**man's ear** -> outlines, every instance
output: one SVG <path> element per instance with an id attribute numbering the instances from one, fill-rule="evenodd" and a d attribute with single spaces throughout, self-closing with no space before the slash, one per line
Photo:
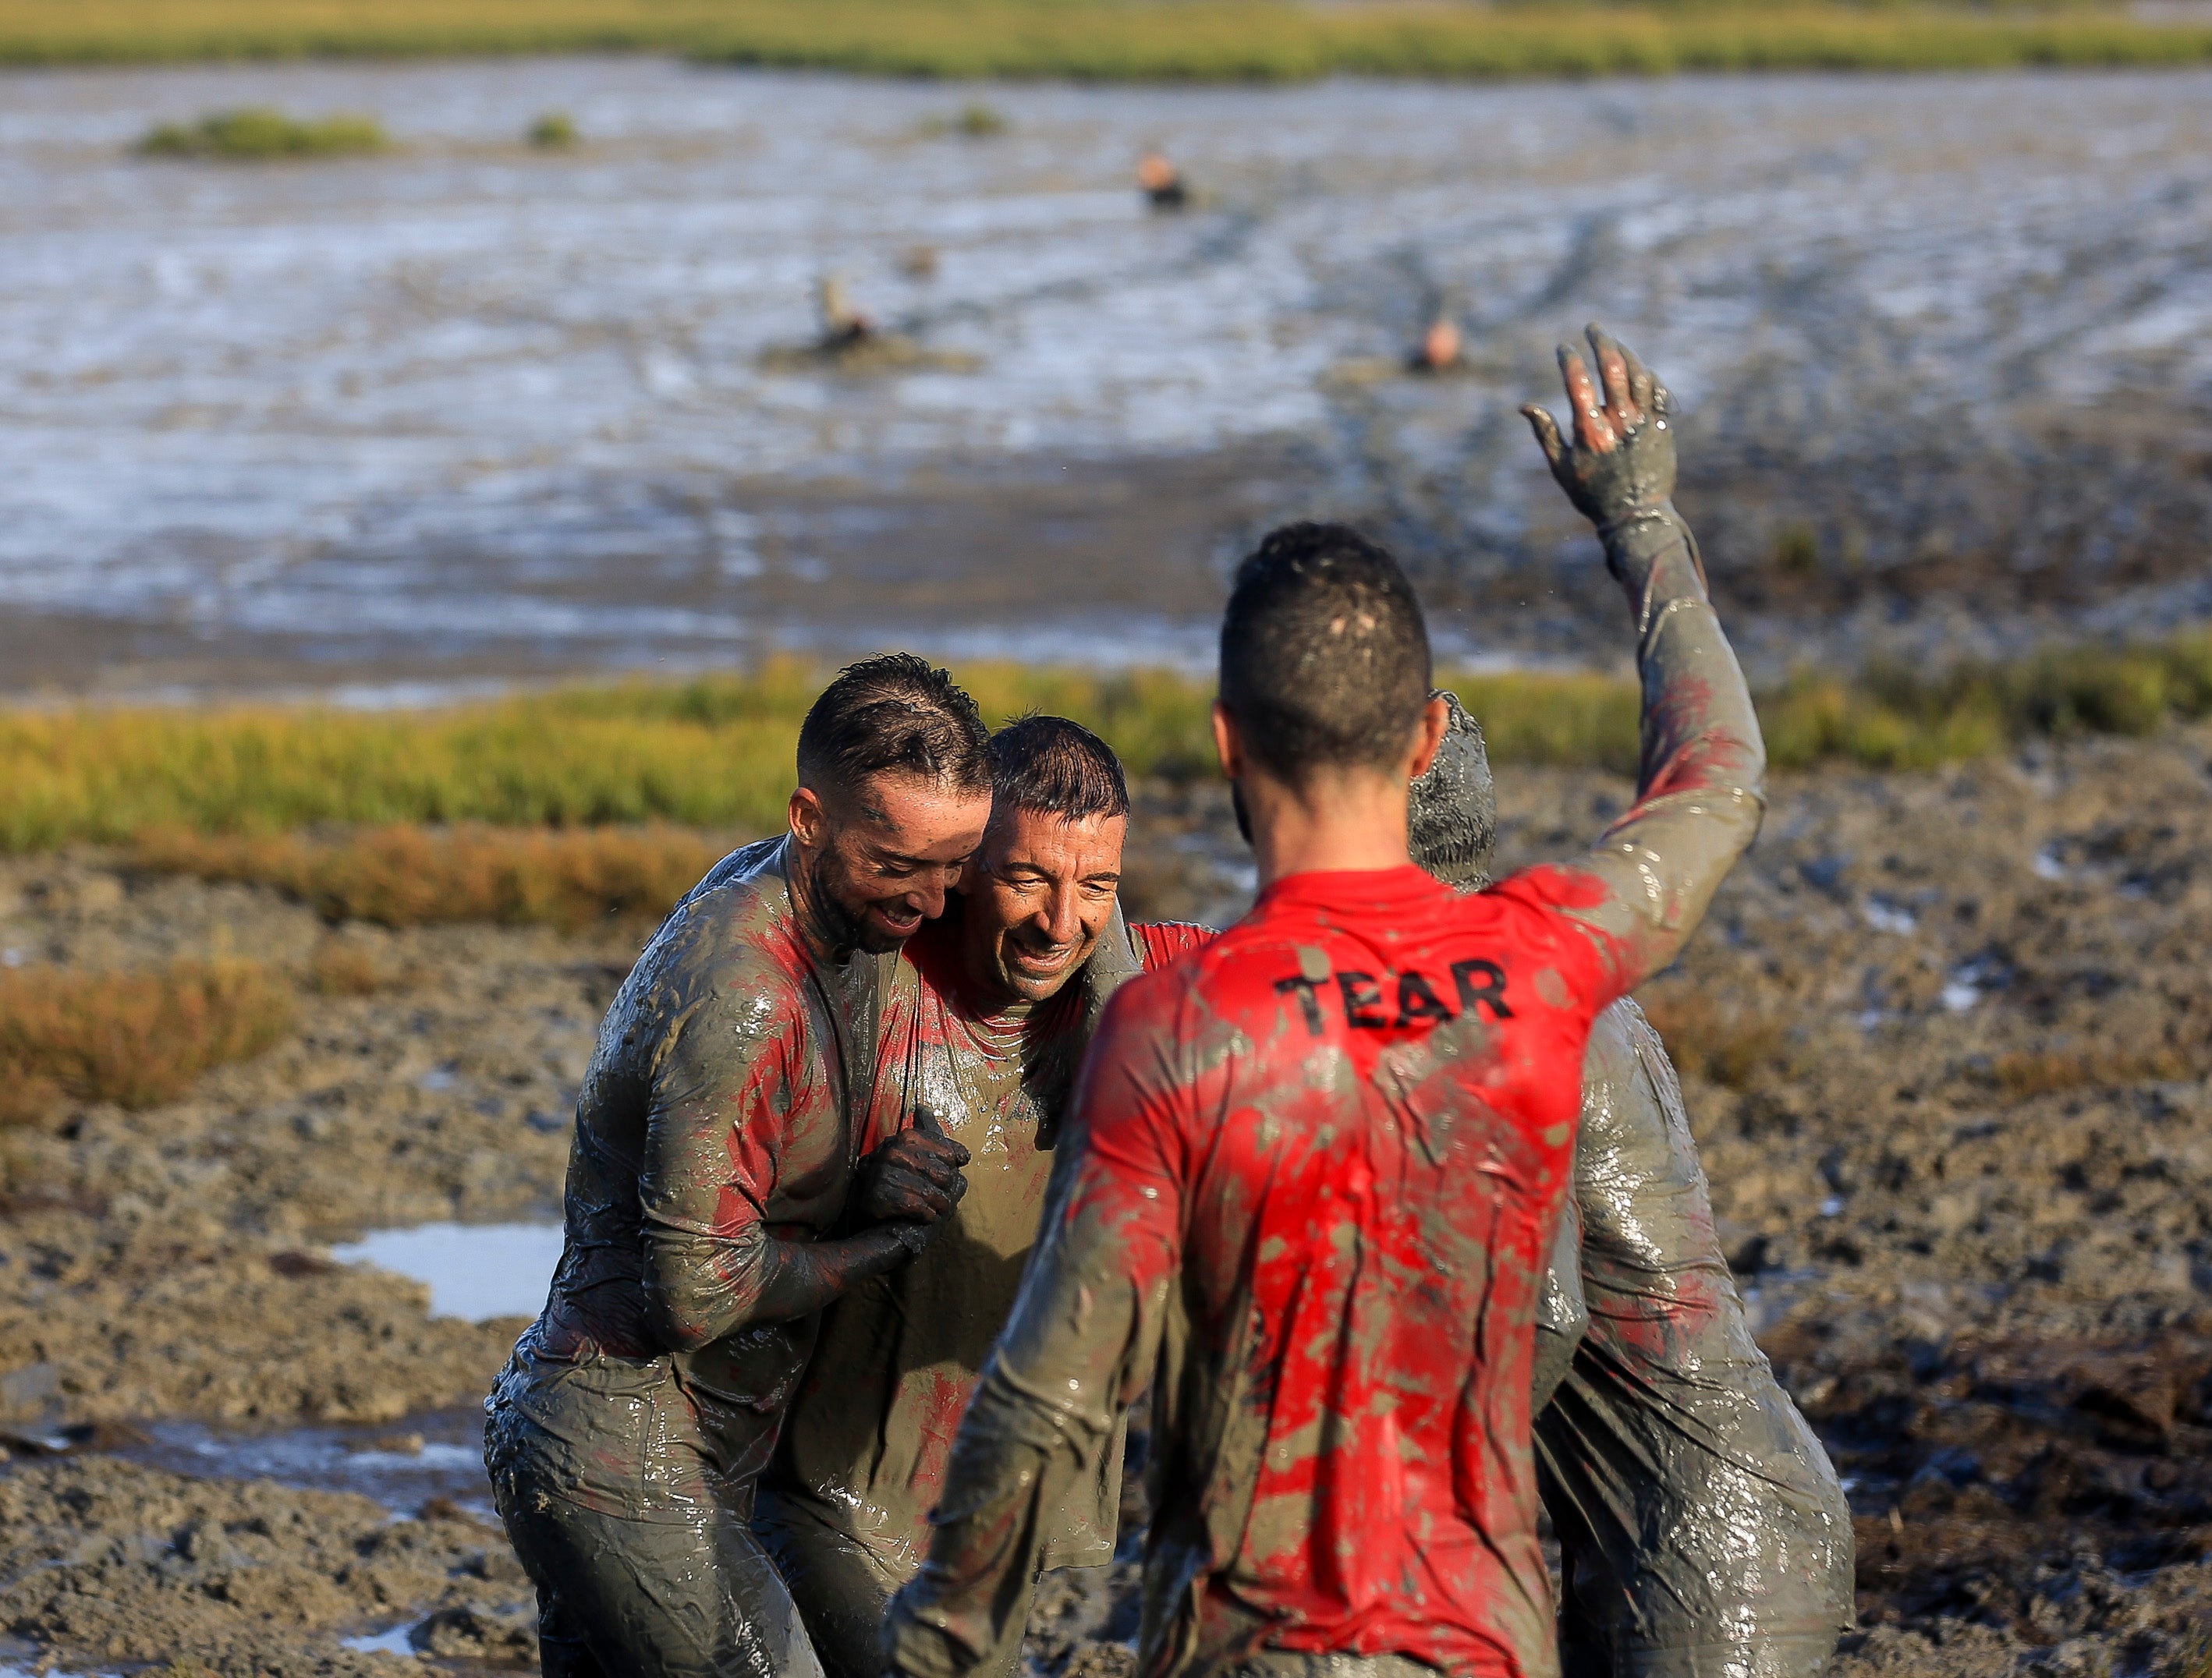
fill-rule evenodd
<path id="1" fill-rule="evenodd" d="M 803 849 L 812 850 L 819 848 L 825 840 L 830 825 L 828 815 L 817 794 L 811 789 L 801 785 L 792 793 L 787 808 L 787 819 L 790 831 Z"/>
<path id="2" fill-rule="evenodd" d="M 1212 726 L 1218 760 L 1224 776 L 1234 782 L 1243 773 L 1243 752 L 1240 736 L 1234 718 L 1221 701 L 1217 700 L 1212 707 Z"/>
<path id="3" fill-rule="evenodd" d="M 1414 732 L 1414 749 L 1407 777 L 1409 782 L 1423 776 L 1434 762 L 1449 728 L 1450 713 L 1449 702 L 1440 695 L 1431 698 L 1425 704 Z"/>

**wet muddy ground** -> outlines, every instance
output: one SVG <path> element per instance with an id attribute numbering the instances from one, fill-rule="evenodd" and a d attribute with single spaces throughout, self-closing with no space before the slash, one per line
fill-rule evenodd
<path id="1" fill-rule="evenodd" d="M 2139 742 L 2088 742 L 1920 777 L 1834 770 L 1781 782 L 1766 833 L 1682 963 L 1644 993 L 1682 1064 L 1725 1242 L 1768 1351 L 1838 1458 L 1858 1517 L 1861 1621 L 1848 1672 L 2199 1675 L 2212 1640 L 2212 729 Z M 294 1036 L 259 1062 L 210 1074 L 188 1099 L 146 1114 L 90 1109 L 0 1136 L 0 1402 L 14 1458 L 0 1485 L 0 1632 L 79 1672 L 171 1661 L 179 1673 L 365 1675 L 416 1649 L 469 1669 L 528 1662 L 527 1595 L 498 1536 L 483 1527 L 469 1411 L 520 1324 L 434 1318 L 420 1285 L 335 1263 L 330 1248 L 381 1227 L 539 1217 L 558 1196 L 568 1096 L 637 927 L 574 940 L 529 930 L 331 929 L 266 893 L 120 875 L 90 853 L 5 863 L 0 936 L 18 960 L 99 966 L 226 948 L 304 964 L 330 936 L 373 945 L 389 988 L 368 997 L 302 996 Z M 1245 889 L 1224 802 L 1213 788 L 1146 791 L 1128 890 L 1142 912 L 1223 916 Z M 1122 1670 L 1127 1579 L 1062 1575 L 1041 1596 L 1031 1655 L 1048 1673 Z M 1499 777 L 1510 857 L 1553 855 L 1595 832 L 1628 790 L 1597 774 L 1510 771 Z"/>
<path id="2" fill-rule="evenodd" d="M 1295 88 L 955 88 L 574 58 L 458 64 L 303 64 L 4 75 L 0 96 L 0 665 L 8 688 L 112 691 L 418 684 L 909 640 L 944 651 L 1153 660 L 1202 652 L 1226 557 L 1269 522 L 1316 511 L 1356 517 L 1416 562 L 1443 627 L 1475 652 L 1587 656 L 1586 546 L 1512 410 L 1551 385 L 1550 346 L 1595 316 L 1644 349 L 1685 403 L 1685 494 L 1741 642 L 1763 669 L 1894 648 L 1983 651 L 2087 625 L 2137 633 L 2212 611 L 2197 560 L 2212 505 L 2212 76 L 2201 73 L 1721 78 L 1495 88 L 1343 82 Z M 151 124 L 247 103 L 379 115 L 397 142 L 385 156 L 269 167 L 134 159 L 127 148 Z M 813 284 L 831 270 L 921 359 L 873 369 L 807 361 Z M 1129 176 L 1146 143 L 1166 145 L 1199 189 L 1183 214 L 1148 215 Z M 1438 310 L 1466 328 L 1468 366 L 1449 378 L 1406 377 L 1402 354 Z M 532 153 L 522 133 L 546 110 L 570 112 L 584 139 L 574 152 Z M 963 139 L 945 122 L 973 100 L 1004 116 L 1003 135 Z"/>

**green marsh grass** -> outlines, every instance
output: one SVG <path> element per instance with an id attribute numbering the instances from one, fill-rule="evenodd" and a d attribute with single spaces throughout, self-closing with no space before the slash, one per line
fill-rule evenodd
<path id="1" fill-rule="evenodd" d="M 992 138 L 1008 133 L 1011 125 L 1005 115 L 991 105 L 972 100 L 954 115 L 927 117 L 919 126 L 923 137 L 941 137 L 951 136 L 972 139 Z"/>
<path id="2" fill-rule="evenodd" d="M 0 0 L 0 62 L 20 64 L 635 50 L 674 51 L 720 62 L 939 77 L 1071 77 L 1097 80 L 1296 81 L 1336 74 L 1486 78 L 1769 70 L 1978 70 L 2034 65 L 2150 65 L 2212 59 L 2212 27 L 2142 22 L 2116 5 L 1790 4 L 1756 0 L 1667 0 L 1644 4 L 1377 4 L 1328 9 L 1273 0 Z"/>
<path id="3" fill-rule="evenodd" d="M 660 916 L 732 846 L 712 834 L 664 825 L 570 830 L 489 827 L 472 823 L 442 828 L 402 823 L 330 834 L 210 834 L 173 830 L 143 834 L 131 849 L 134 864 L 149 871 L 268 885 L 312 906 L 330 922 L 362 921 L 394 928 L 464 922 L 550 925 L 574 931 L 611 916 Z M 353 971 L 368 966 L 365 953 L 340 946 L 319 960 L 311 976 L 318 988 L 344 989 Z"/>
<path id="4" fill-rule="evenodd" d="M 372 154 L 389 149 L 390 141 L 380 124 L 372 117 L 340 114 L 316 120 L 297 119 L 271 107 L 252 106 L 216 112 L 191 124 L 162 124 L 151 130 L 133 148 L 145 156 L 210 158 L 228 161 L 265 161 Z"/>
<path id="5" fill-rule="evenodd" d="M 27 852 L 77 842 L 131 843 L 151 833 L 270 835 L 330 824 L 580 828 L 663 824 L 736 836 L 779 828 L 792 779 L 795 731 L 825 672 L 781 660 L 749 674 L 562 688 L 437 710 L 380 713 L 270 706 L 0 712 L 0 851 Z M 2134 647 L 2056 651 L 1936 674 L 1881 666 L 1854 680 L 1806 674 L 1759 697 L 1771 761 L 1784 770 L 1838 760 L 1881 769 L 1915 770 L 2003 751 L 2030 737 L 2088 733 L 2144 735 L 2172 719 L 2212 717 L 2212 633 Z M 1114 744 L 1135 775 L 1182 779 L 1213 773 L 1207 681 L 1165 671 L 1101 673 L 982 663 L 957 670 L 993 723 L 1036 709 L 1083 719 Z M 1591 673 L 1443 674 L 1485 726 L 1498 761 L 1634 769 L 1637 704 L 1632 683 Z"/>
<path id="6" fill-rule="evenodd" d="M 532 148 L 543 150 L 572 150 L 580 142 L 580 133 L 572 118 L 563 112 L 548 112 L 536 118 L 526 130 L 525 140 Z"/>

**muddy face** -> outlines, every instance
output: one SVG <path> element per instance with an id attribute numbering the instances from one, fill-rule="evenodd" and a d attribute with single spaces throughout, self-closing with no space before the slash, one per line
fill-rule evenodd
<path id="1" fill-rule="evenodd" d="M 884 954 L 896 949 L 945 908 L 945 898 L 982 838 L 991 806 L 988 797 L 914 777 L 886 774 L 872 777 L 851 794 L 802 788 L 793 795 L 789 822 L 799 855 L 792 881 L 812 935 L 825 948 Z"/>
<path id="2" fill-rule="evenodd" d="M 1099 815 L 1073 821 L 1043 812 L 1017 809 L 994 821 L 963 882 L 968 969 L 986 996 L 1002 1003 L 1048 1000 L 1090 959 L 1115 906 L 1127 817 Z"/>

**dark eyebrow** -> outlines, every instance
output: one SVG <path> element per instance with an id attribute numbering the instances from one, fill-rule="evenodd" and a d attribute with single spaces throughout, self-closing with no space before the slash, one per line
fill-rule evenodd
<path id="1" fill-rule="evenodd" d="M 992 870 L 1001 877 L 1012 874 L 1022 873 L 1048 878 L 1048 871 L 1038 863 L 1018 861 L 1006 863 Z M 1077 877 L 1081 881 L 1112 880 L 1117 882 L 1121 875 L 1118 869 L 1095 869 Z"/>
<path id="2" fill-rule="evenodd" d="M 915 868 L 953 865 L 965 863 L 966 856 L 945 860 L 942 863 L 928 858 L 908 854 L 881 847 L 872 847 L 872 854 L 875 860 L 880 863 L 896 863 Z"/>

